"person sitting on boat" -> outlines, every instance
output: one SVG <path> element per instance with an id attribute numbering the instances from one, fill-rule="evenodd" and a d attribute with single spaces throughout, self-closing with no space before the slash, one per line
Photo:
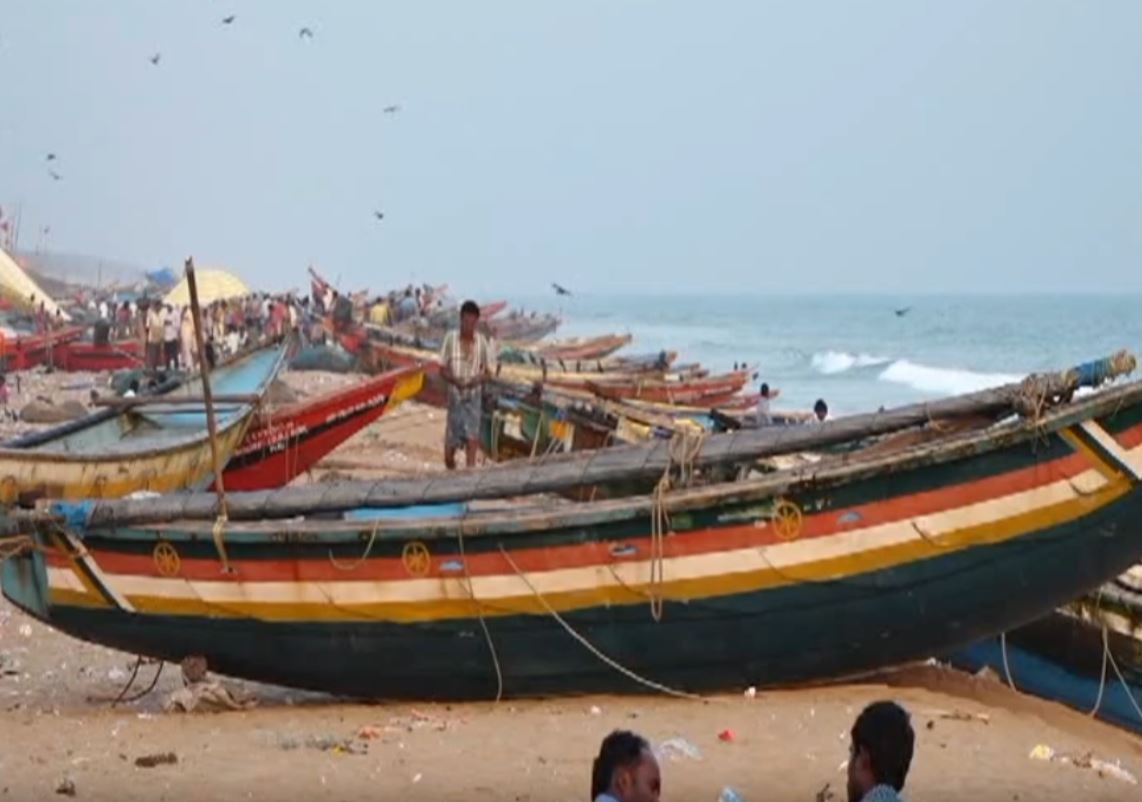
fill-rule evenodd
<path id="1" fill-rule="evenodd" d="M 759 396 L 756 409 L 756 425 L 759 427 L 771 425 L 772 421 L 770 406 L 771 400 L 779 394 L 780 390 L 771 390 L 768 384 L 763 382 L 760 387 Z"/>
<path id="2" fill-rule="evenodd" d="M 604 739 L 592 766 L 591 787 L 591 799 L 595 802 L 658 802 L 661 794 L 661 776 L 657 760 L 646 739 L 632 732 L 616 730 Z"/>
<path id="3" fill-rule="evenodd" d="M 813 409 L 813 417 L 808 421 L 811 423 L 817 423 L 824 422 L 828 415 L 828 407 L 825 401 L 819 398 L 815 403 Z"/>
<path id="4" fill-rule="evenodd" d="M 861 713 L 852 727 L 847 782 L 847 794 L 849 802 L 899 802 L 913 755 L 915 739 L 909 715 L 901 706 L 891 701 L 880 701 L 868 705 Z"/>
<path id="5" fill-rule="evenodd" d="M 480 311 L 475 301 L 467 300 L 461 306 L 459 330 L 449 331 L 444 338 L 440 354 L 441 376 L 449 385 L 445 446 L 445 465 L 450 470 L 455 468 L 455 451 L 463 446 L 466 452 L 466 464 L 470 468 L 475 466 L 480 434 L 479 430 L 482 411 L 482 385 L 485 379 L 490 377 L 490 350 L 487 338 L 477 331 Z"/>

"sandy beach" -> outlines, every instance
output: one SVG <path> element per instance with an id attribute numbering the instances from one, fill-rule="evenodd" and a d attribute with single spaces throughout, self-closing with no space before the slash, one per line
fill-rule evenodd
<path id="1" fill-rule="evenodd" d="M 881 698 L 896 698 L 912 712 L 918 748 L 906 795 L 914 800 L 1135 800 L 1139 786 L 1066 763 L 1033 760 L 1029 753 L 1041 743 L 1060 753 L 1117 761 L 1135 776 L 1142 772 L 1142 740 L 1057 705 L 1017 694 L 991 678 L 976 678 L 938 666 L 913 667 L 857 684 L 759 693 L 754 699 L 730 692 L 702 702 L 655 697 L 591 697 L 458 705 L 358 704 L 304 693 L 231 682 L 227 684 L 260 700 L 249 712 L 163 713 L 162 700 L 180 685 L 177 667 L 167 666 L 154 692 L 136 702 L 112 708 L 107 701 L 121 690 L 135 661 L 130 656 L 72 640 L 26 618 L 6 604 L 0 610 L 0 796 L 7 800 L 45 799 L 68 781 L 82 800 L 354 800 L 358 799 L 567 801 L 586 799 L 591 757 L 599 741 L 611 728 L 633 728 L 664 747 L 664 799 L 714 801 L 723 786 L 732 786 L 747 800 L 843 800 L 848 727 L 863 704 Z M 173 753 L 178 762 L 147 769 L 136 765 L 138 758 Z M 136 689 L 146 689 L 157 667 L 143 665 Z"/>
<path id="2" fill-rule="evenodd" d="M 1134 777 L 1142 776 L 1142 740 L 1058 705 L 1015 693 L 993 677 L 973 677 L 936 664 L 910 667 L 858 683 L 759 693 L 751 699 L 739 688 L 701 702 L 660 697 L 594 697 L 473 704 L 359 703 L 227 680 L 228 686 L 259 701 L 251 711 L 164 713 L 163 701 L 182 684 L 177 666 L 166 666 L 153 692 L 134 702 L 110 706 L 130 675 L 134 657 L 67 637 L 31 620 L 4 601 L 0 607 L 0 798 L 15 801 L 52 798 L 58 789 L 88 800 L 354 800 L 358 799 L 567 801 L 586 799 L 591 759 L 600 739 L 612 728 L 632 728 L 663 749 L 665 800 L 715 800 L 723 786 L 732 786 L 747 800 L 843 800 L 849 727 L 864 703 L 894 697 L 912 711 L 919 745 L 906 796 L 916 800 L 1139 799 L 1140 789 L 1129 781 L 1063 760 L 1032 759 L 1032 750 L 1043 744 L 1061 755 L 1117 762 Z M 366 429 L 326 458 L 303 482 L 342 475 L 382 477 L 439 470 L 443 412 L 409 402 Z M 33 374 L 22 381 L 32 395 L 83 394 L 98 378 Z M 318 394 L 355 379 L 352 375 L 288 372 L 281 380 L 296 396 Z M 129 696 L 149 685 L 158 666 L 144 664 Z M 148 768 L 135 765 L 139 758 L 172 753 L 177 761 Z"/>

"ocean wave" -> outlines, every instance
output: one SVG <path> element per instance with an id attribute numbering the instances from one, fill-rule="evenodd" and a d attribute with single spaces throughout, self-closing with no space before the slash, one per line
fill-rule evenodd
<path id="1" fill-rule="evenodd" d="M 842 373 L 851 369 L 877 366 L 891 362 L 891 358 L 864 354 L 854 354 L 829 350 L 824 352 L 813 354 L 810 361 L 813 368 L 821 373 L 829 375 Z"/>
<path id="2" fill-rule="evenodd" d="M 904 385 L 921 392 L 942 395 L 955 395 L 974 392 L 1004 384 L 1015 382 L 1023 378 L 1019 375 L 1000 373 L 977 372 L 965 369 L 935 367 L 913 362 L 906 359 L 900 359 L 893 362 L 879 374 L 879 380 Z"/>

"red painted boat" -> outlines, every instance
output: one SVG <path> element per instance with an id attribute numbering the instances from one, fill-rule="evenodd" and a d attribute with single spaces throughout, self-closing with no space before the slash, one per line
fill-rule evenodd
<path id="1" fill-rule="evenodd" d="M 341 344 L 347 351 L 357 356 L 363 369 L 370 374 L 403 368 L 416 368 L 423 371 L 424 379 L 417 400 L 434 407 L 443 408 L 447 407 L 447 385 L 439 374 L 440 365 L 433 352 L 421 352 L 393 347 L 371 340 L 361 330 L 340 333 L 338 337 Z"/>
<path id="2" fill-rule="evenodd" d="M 72 371 L 89 371 L 93 372 L 122 370 L 140 366 L 144 362 L 141 352 L 141 342 L 136 338 L 97 345 L 90 342 L 76 342 L 68 343 L 61 348 L 61 361 L 58 366 L 63 370 Z"/>
<path id="3" fill-rule="evenodd" d="M 43 364 L 51 364 L 57 367 L 62 361 L 62 347 L 81 338 L 84 332 L 82 327 L 70 327 L 45 334 L 25 334 L 12 337 L 0 335 L 0 358 L 6 371 L 25 370 Z"/>
<path id="4" fill-rule="evenodd" d="M 226 490 L 247 491 L 281 487 L 311 467 L 350 437 L 403 401 L 417 394 L 423 381 L 423 373 L 419 368 L 407 367 L 384 373 L 348 387 L 282 407 L 255 421 L 223 471 L 223 483 Z"/>

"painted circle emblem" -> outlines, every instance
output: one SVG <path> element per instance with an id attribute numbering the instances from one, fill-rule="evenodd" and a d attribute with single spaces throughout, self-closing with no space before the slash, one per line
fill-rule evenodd
<path id="1" fill-rule="evenodd" d="M 431 564 L 431 557 L 427 547 L 423 542 L 415 541 L 406 544 L 402 551 L 402 562 L 407 572 L 413 576 L 422 577 L 428 574 Z"/>
<path id="2" fill-rule="evenodd" d="M 780 540 L 789 541 L 796 539 L 801 532 L 802 524 L 802 512 L 796 503 L 785 499 L 775 501 L 772 518 L 775 534 Z"/>
<path id="3" fill-rule="evenodd" d="M 156 544 L 153 553 L 153 557 L 156 568 L 161 576 L 168 577 L 178 576 L 181 566 L 181 560 L 176 550 L 172 544 L 168 542 L 163 541 Z"/>

